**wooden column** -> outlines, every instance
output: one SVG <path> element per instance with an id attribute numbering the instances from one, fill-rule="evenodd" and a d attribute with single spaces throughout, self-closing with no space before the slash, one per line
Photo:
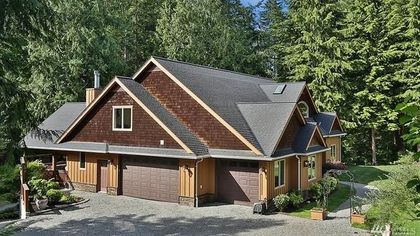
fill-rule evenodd
<path id="1" fill-rule="evenodd" d="M 56 160 L 54 153 L 51 157 L 52 161 L 51 165 L 52 163 L 52 166 L 51 167 L 54 172 L 56 169 L 56 163 L 57 165 Z"/>

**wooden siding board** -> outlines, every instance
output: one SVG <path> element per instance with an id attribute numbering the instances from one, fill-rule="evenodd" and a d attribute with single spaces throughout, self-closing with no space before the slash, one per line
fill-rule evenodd
<path id="1" fill-rule="evenodd" d="M 277 150 L 284 148 L 288 148 L 292 147 L 294 141 L 297 134 L 299 130 L 302 125 L 299 119 L 298 114 L 296 109 L 290 120 L 284 132 L 278 145 L 276 149 Z"/>
<path id="2" fill-rule="evenodd" d="M 342 160 L 341 153 L 342 153 L 341 151 L 342 147 L 341 142 L 341 138 L 339 137 L 328 137 L 324 139 L 326 140 L 327 147 L 332 147 L 330 146 L 336 144 L 336 161 L 342 162 L 340 161 Z M 331 162 L 331 153 L 332 152 L 328 151 L 326 153 L 326 158 L 327 162 Z"/>
<path id="3" fill-rule="evenodd" d="M 164 140 L 166 144 L 162 147 L 180 149 L 182 148 L 148 113 L 142 108 L 123 90 L 116 85 L 89 113 L 75 128 L 73 132 L 63 141 L 99 142 L 117 145 L 139 146 L 146 147 L 154 147 L 161 148 L 160 140 Z M 120 106 L 123 105 L 133 105 L 132 118 L 132 131 L 112 131 L 113 106 Z"/>
<path id="4" fill-rule="evenodd" d="M 197 166 L 199 167 L 198 174 L 198 186 L 199 188 L 198 193 L 199 195 L 208 194 L 215 194 L 215 183 L 216 179 L 215 172 L 216 172 L 215 167 L 215 159 L 210 158 L 212 159 L 205 159 Z"/>
<path id="5" fill-rule="evenodd" d="M 194 197 L 195 195 L 194 188 L 195 190 L 195 161 L 193 160 L 180 159 L 179 162 L 179 169 L 180 173 L 179 174 L 180 178 L 180 182 L 179 187 L 180 185 L 179 194 L 180 196 L 189 197 Z"/>

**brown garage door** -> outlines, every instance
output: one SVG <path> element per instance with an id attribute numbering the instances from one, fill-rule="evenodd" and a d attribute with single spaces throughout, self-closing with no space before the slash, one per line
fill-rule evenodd
<path id="1" fill-rule="evenodd" d="M 258 162 L 242 161 L 236 161 L 220 160 L 217 164 L 217 193 L 219 201 L 230 203 L 241 204 L 249 204 L 253 203 L 258 202 L 259 197 L 259 167 Z"/>
<path id="2" fill-rule="evenodd" d="M 123 169 L 122 178 L 122 187 L 123 195 L 148 199 L 171 202 L 178 202 L 179 169 L 178 164 L 178 160 L 176 159 L 149 157 L 124 156 L 122 165 Z"/>

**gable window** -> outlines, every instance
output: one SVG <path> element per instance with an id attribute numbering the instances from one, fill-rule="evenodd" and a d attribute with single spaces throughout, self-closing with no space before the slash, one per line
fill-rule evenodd
<path id="1" fill-rule="evenodd" d="M 310 180 L 316 178 L 315 160 L 315 155 L 313 155 L 308 157 L 308 179 Z"/>
<path id="2" fill-rule="evenodd" d="M 79 164 L 79 168 L 81 169 L 85 169 L 86 165 L 86 160 L 85 153 L 83 152 L 81 152 L 79 158 L 80 156 Z"/>
<path id="3" fill-rule="evenodd" d="M 274 169 L 275 183 L 275 187 L 279 187 L 284 185 L 285 181 L 285 164 L 284 160 L 279 160 L 274 162 Z"/>
<path id="4" fill-rule="evenodd" d="M 330 153 L 331 160 L 335 161 L 336 159 L 336 145 L 334 144 L 335 145 L 331 145 L 331 155 Z"/>
<path id="5" fill-rule="evenodd" d="M 132 131 L 132 106 L 113 106 L 113 131 Z"/>
<path id="6" fill-rule="evenodd" d="M 305 118 L 309 118 L 309 108 L 306 102 L 302 101 L 298 103 L 298 107 L 300 111 Z"/>

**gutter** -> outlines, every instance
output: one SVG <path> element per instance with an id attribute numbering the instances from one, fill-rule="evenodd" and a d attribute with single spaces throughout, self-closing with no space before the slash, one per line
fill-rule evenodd
<path id="1" fill-rule="evenodd" d="M 337 134 L 327 135 L 323 135 L 324 138 L 333 137 L 338 137 L 345 136 L 348 134 L 346 133 L 340 133 L 342 134 Z"/>
<path id="2" fill-rule="evenodd" d="M 301 188 L 301 160 L 299 156 L 298 155 L 294 156 L 298 159 L 298 189 L 300 192 Z"/>
<path id="3" fill-rule="evenodd" d="M 198 197 L 198 164 L 202 162 L 203 160 L 204 162 L 204 158 L 199 159 L 201 160 L 196 161 L 195 166 L 195 207 L 198 207 L 199 206 Z"/>

